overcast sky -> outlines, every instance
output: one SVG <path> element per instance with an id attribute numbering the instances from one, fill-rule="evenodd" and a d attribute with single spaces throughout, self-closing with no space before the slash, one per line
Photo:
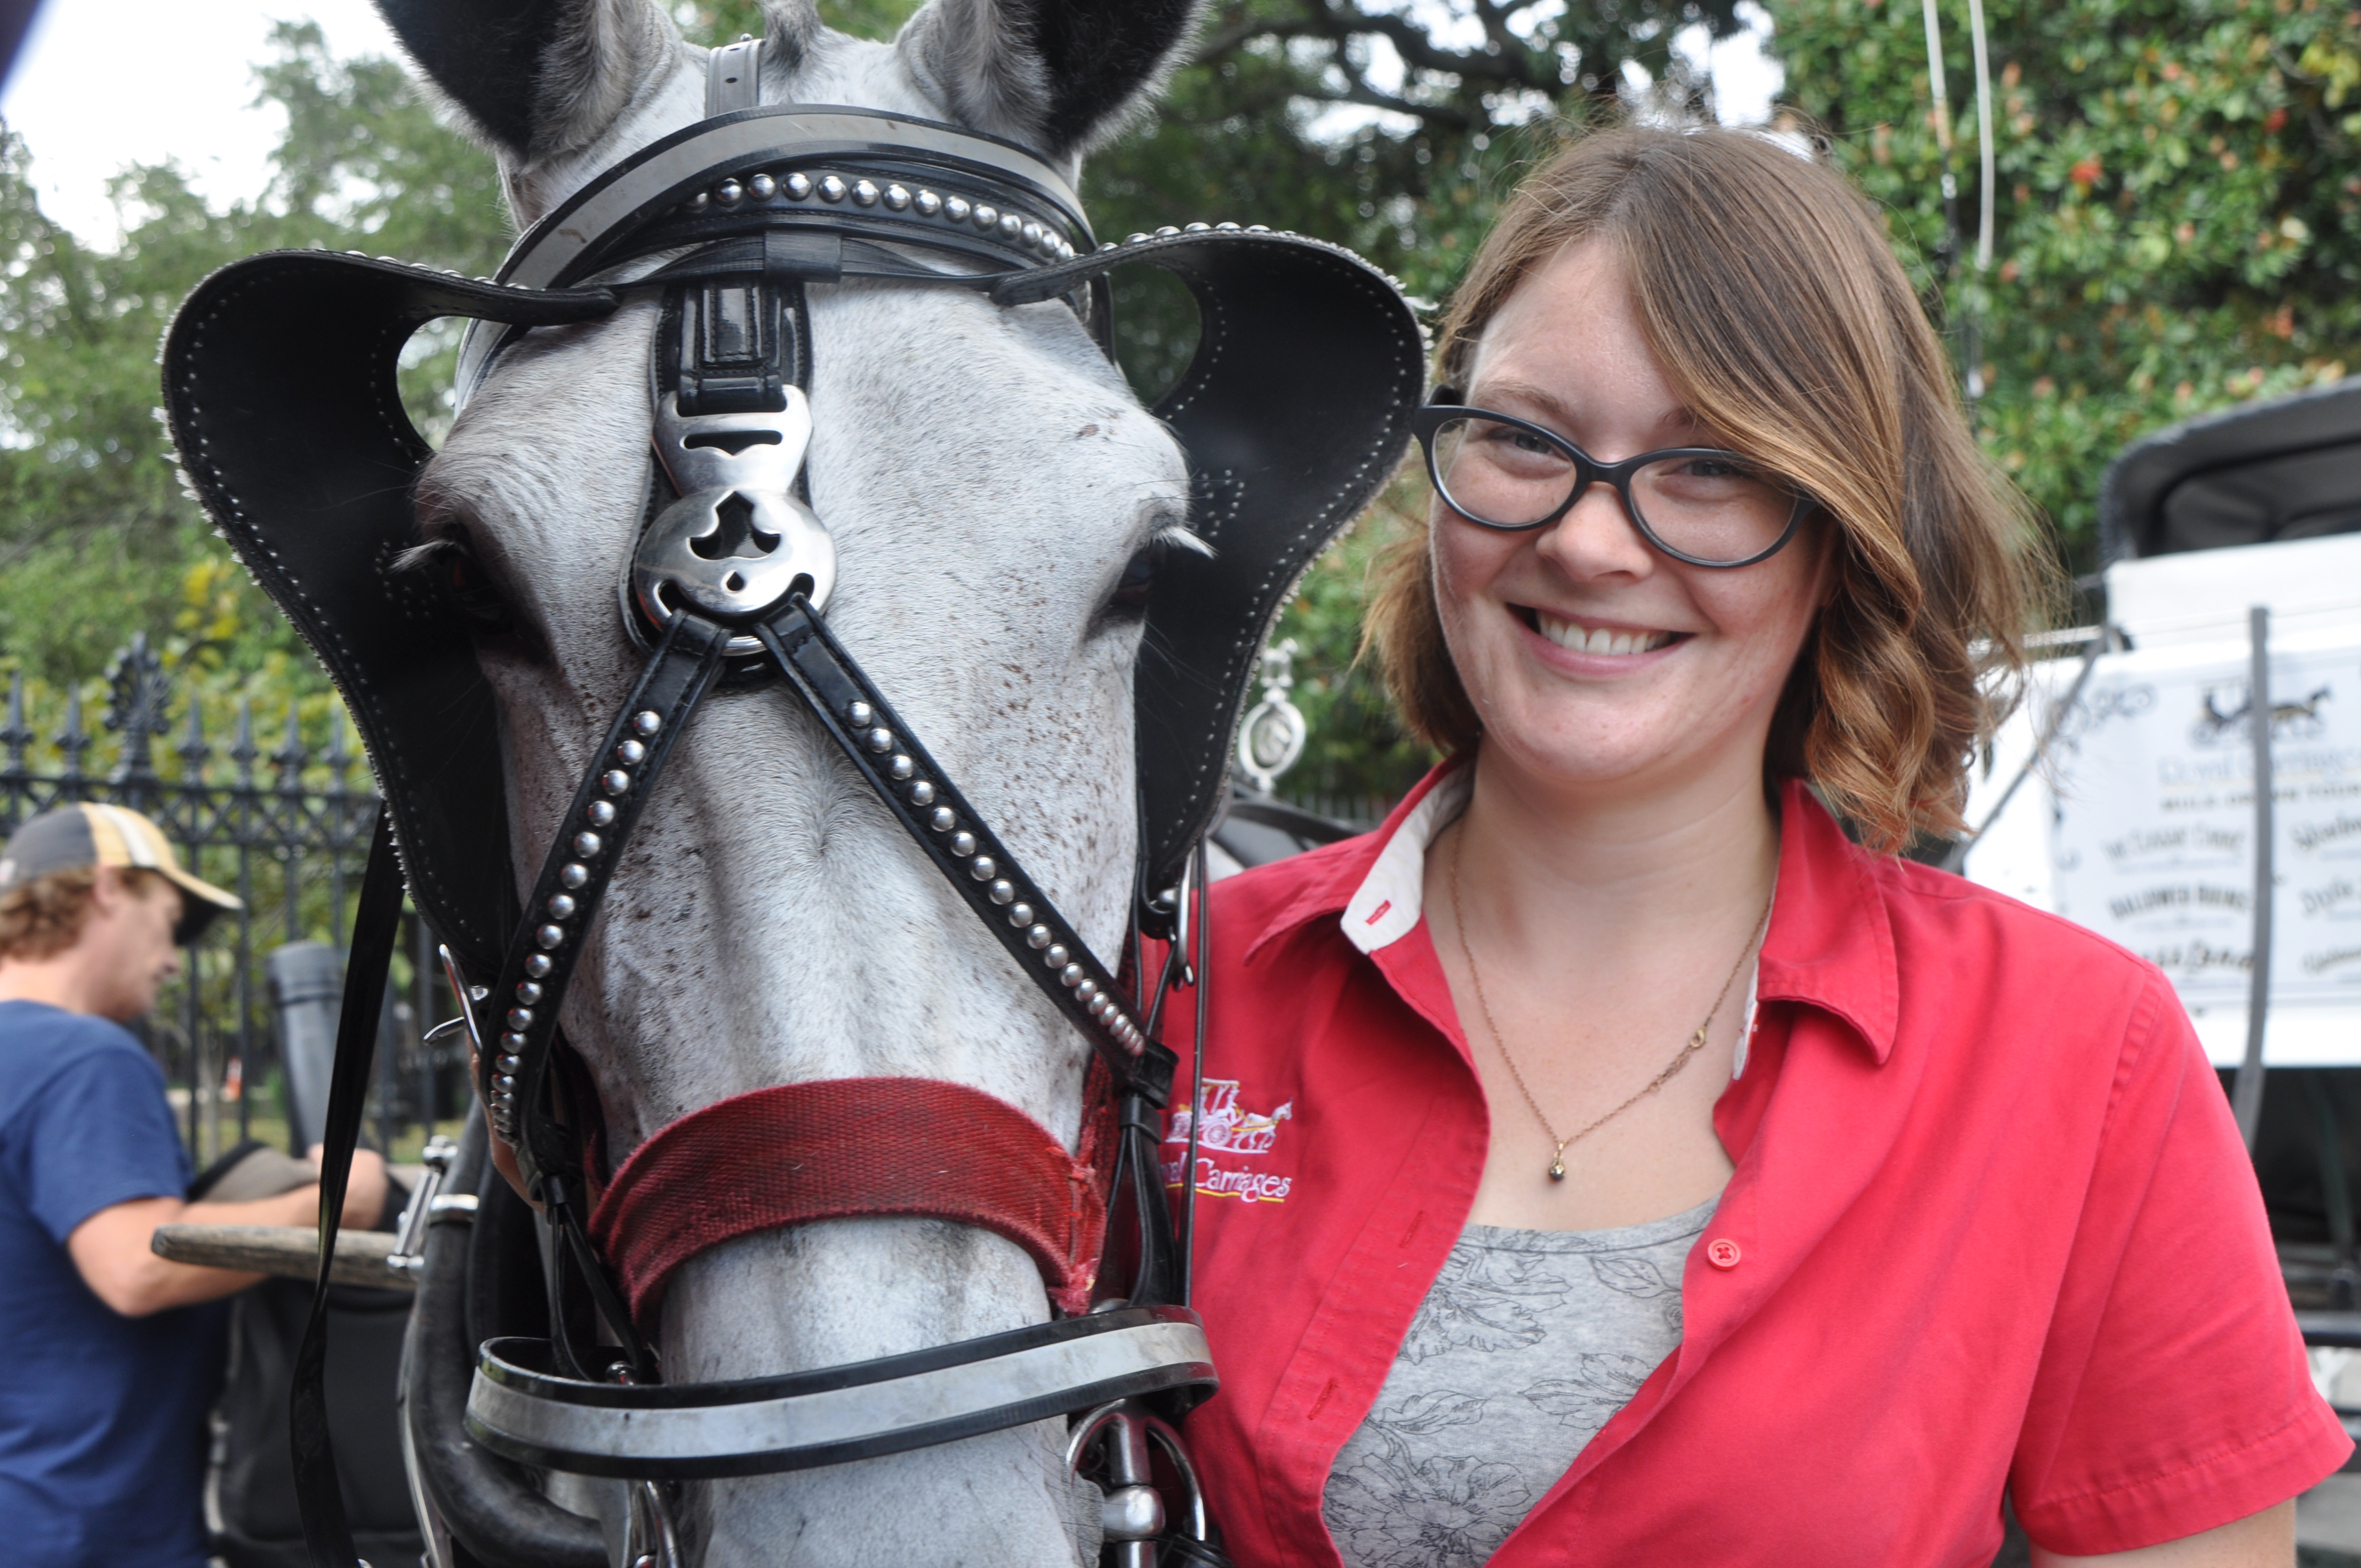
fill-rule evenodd
<path id="1" fill-rule="evenodd" d="M 268 157 L 284 127 L 283 114 L 253 108 L 252 64 L 265 57 L 269 27 L 277 19 L 317 19 L 337 56 L 391 53 L 392 39 L 368 0 L 47 0 L 0 101 L 0 117 L 27 140 L 43 210 L 88 242 L 109 247 L 120 236 L 105 182 L 131 163 L 177 160 L 214 204 L 259 195 L 268 179 Z M 1756 124 L 1765 117 L 1779 75 L 1761 56 L 1759 36 L 1749 32 L 1718 46 L 1711 51 L 1720 118 Z M 1749 4 L 1740 8 L 1759 27 L 1768 25 L 1761 10 Z M 1683 42 L 1703 47 L 1702 28 Z"/>
<path id="2" fill-rule="evenodd" d="M 105 191 L 107 180 L 131 163 L 177 159 L 214 203 L 258 194 L 268 179 L 268 156 L 284 127 L 284 115 L 248 107 L 256 93 L 251 66 L 266 56 L 268 29 L 276 19 L 317 19 L 336 54 L 388 53 L 392 38 L 368 0 L 46 0 L 0 102 L 0 117 L 27 140 L 43 210 L 87 241 L 110 245 L 119 233 Z"/>

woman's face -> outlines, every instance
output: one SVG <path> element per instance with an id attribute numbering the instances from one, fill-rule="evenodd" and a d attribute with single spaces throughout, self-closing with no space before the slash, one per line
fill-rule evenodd
<path id="1" fill-rule="evenodd" d="M 1731 779 L 1757 780 L 1776 700 L 1828 586 L 1828 527 L 1815 519 L 1779 554 L 1751 566 L 1722 570 L 1686 565 L 1657 552 L 1631 525 L 1612 487 L 1595 483 L 1559 521 L 1535 532 L 1505 534 L 1471 525 L 1437 499 L 1433 517 L 1433 565 L 1443 626 L 1457 669 L 1485 726 L 1486 755 L 1557 788 L 1662 791 Z M 1613 246 L 1591 241 L 1568 248 L 1528 277 L 1485 328 L 1463 400 L 1548 427 L 1603 463 L 1664 447 L 1728 444 L 1689 414 L 1643 336 Z"/>

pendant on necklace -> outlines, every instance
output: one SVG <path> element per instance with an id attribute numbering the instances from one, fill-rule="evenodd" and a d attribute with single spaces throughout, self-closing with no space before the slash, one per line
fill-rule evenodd
<path id="1" fill-rule="evenodd" d="M 1562 1157 L 1563 1146 L 1561 1145 L 1548 1171 L 1549 1179 L 1554 1182 L 1563 1182 L 1566 1174 Z"/>

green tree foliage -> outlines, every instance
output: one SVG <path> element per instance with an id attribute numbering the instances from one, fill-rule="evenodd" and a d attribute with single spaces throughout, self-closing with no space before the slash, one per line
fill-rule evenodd
<path id="1" fill-rule="evenodd" d="M 1565 123 L 1587 118 L 1644 82 L 1655 105 L 1672 113 L 1700 113 L 1703 84 L 1671 47 L 1680 29 L 1700 24 L 1714 38 L 1736 32 L 1735 0 L 1609 0 L 1604 5 L 1456 0 L 1411 11 L 1341 0 L 1216 0 L 1193 65 L 1180 75 L 1147 126 L 1096 158 L 1087 174 L 1094 217 L 1107 232 L 1191 221 L 1263 222 L 1347 244 L 1401 278 L 1413 294 L 1433 301 L 1448 293 L 1507 177 Z"/>
<path id="2" fill-rule="evenodd" d="M 1949 252 L 1920 7 L 1905 0 L 1773 0 L 1789 101 L 1827 132 L 1831 157 L 1884 206 L 1896 246 L 1986 382 L 1976 417 L 1987 448 L 2058 525 L 2078 569 L 2095 565 L 2096 494 L 2105 463 L 2132 438 L 2200 411 L 2335 380 L 2361 362 L 2361 18 L 2346 0 L 1988 0 L 1998 175 L 1993 265 L 1979 273 L 1971 258 L 1979 190 L 1966 5 L 1941 0 L 1946 74 L 1958 112 L 1960 253 Z"/>
<path id="3" fill-rule="evenodd" d="M 328 688 L 286 624 L 246 579 L 180 486 L 158 416 L 157 347 L 179 302 L 208 271 L 247 254 L 275 247 L 359 248 L 480 274 L 496 267 L 509 232 L 491 161 L 436 123 L 392 60 L 334 61 L 315 24 L 275 27 L 272 59 L 258 71 L 259 97 L 288 113 L 270 189 L 259 202 L 212 211 L 175 164 L 128 169 L 113 184 L 125 237 L 112 251 L 86 247 L 38 211 L 23 140 L 0 135 L 0 334 L 6 345 L 0 404 L 0 663 L 27 675 L 37 709 L 60 702 L 63 683 L 89 680 L 134 630 L 156 637 L 180 676 L 216 708 L 249 696 L 273 722 L 292 705 L 315 729 L 327 722 Z M 453 334 L 415 342 L 404 380 L 429 427 L 442 415 Z"/>

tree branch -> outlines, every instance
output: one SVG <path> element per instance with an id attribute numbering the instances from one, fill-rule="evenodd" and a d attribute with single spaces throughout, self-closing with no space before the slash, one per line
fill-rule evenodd
<path id="1" fill-rule="evenodd" d="M 1244 4 L 1224 7 L 1224 21 L 1201 38 L 1196 58 L 1201 62 L 1215 60 L 1261 38 L 1282 44 L 1304 38 L 1330 45 L 1328 59 L 1348 84 L 1343 93 L 1308 84 L 1304 95 L 1324 102 L 1350 103 L 1412 116 L 1437 129 L 1462 133 L 1489 123 L 1479 104 L 1467 101 L 1490 89 L 1521 89 L 1560 98 L 1569 91 L 1554 53 L 1531 48 L 1507 27 L 1521 0 L 1473 0 L 1490 44 L 1487 48 L 1463 50 L 1440 47 L 1419 23 L 1405 16 L 1360 10 L 1357 0 L 1296 0 L 1295 15 L 1256 15 Z M 1384 38 L 1414 76 L 1452 78 L 1457 89 L 1450 100 L 1423 101 L 1374 88 L 1350 61 L 1345 46 L 1355 38 Z"/>
<path id="2" fill-rule="evenodd" d="M 1339 41 L 1357 34 L 1385 37 L 1408 66 L 1475 80 L 1531 88 L 1554 93 L 1565 87 L 1553 60 L 1545 73 L 1536 70 L 1533 53 L 1521 45 L 1500 52 L 1452 50 L 1438 47 L 1419 25 L 1401 16 L 1341 13 L 1334 0 L 1312 0 L 1317 5 L 1318 31 Z"/>
<path id="3" fill-rule="evenodd" d="M 1332 101 L 1356 104 L 1417 117 L 1431 126 L 1439 126 L 1461 131 L 1476 128 L 1477 121 L 1463 109 L 1445 104 L 1422 104 L 1376 89 L 1341 45 L 1334 49 L 1334 62 L 1347 82 L 1347 91 L 1342 95 L 1330 95 Z"/>
<path id="4" fill-rule="evenodd" d="M 1522 49 L 1522 44 L 1508 27 L 1506 13 L 1496 0 L 1472 0 L 1474 8 L 1485 33 L 1499 51 L 1504 52 Z"/>
<path id="5" fill-rule="evenodd" d="M 1200 61 L 1214 59 L 1260 37 L 1279 40 L 1310 37 L 1338 44 L 1356 37 L 1373 36 L 1384 38 L 1410 68 L 1477 81 L 1536 89 L 1555 94 L 1565 88 L 1553 56 L 1530 49 L 1510 32 L 1499 50 L 1456 50 L 1439 47 L 1417 23 L 1404 16 L 1357 12 L 1334 0 L 1301 0 L 1303 13 L 1295 18 L 1249 16 L 1239 7 L 1235 20 L 1202 36 L 1196 56 Z"/>

